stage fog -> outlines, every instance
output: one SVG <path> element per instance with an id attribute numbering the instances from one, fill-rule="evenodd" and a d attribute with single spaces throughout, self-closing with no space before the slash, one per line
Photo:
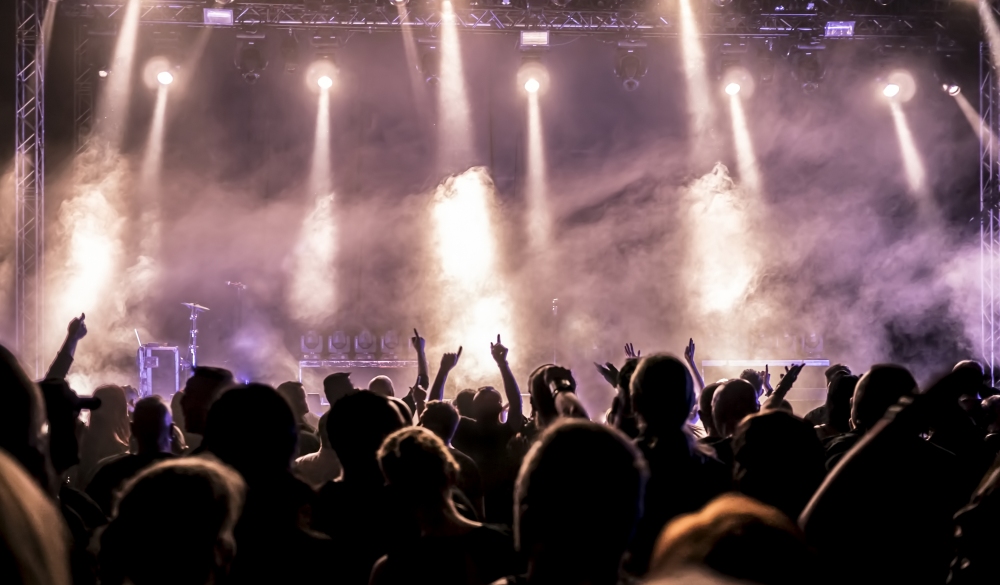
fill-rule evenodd
<path id="1" fill-rule="evenodd" d="M 516 36 L 459 34 L 474 155 L 460 165 L 442 157 L 444 134 L 438 124 L 438 84 L 414 83 L 401 35 L 354 33 L 338 38 L 336 79 L 328 94 L 328 157 L 315 160 L 319 99 L 302 78 L 312 56 L 308 34 L 299 31 L 300 65 L 288 73 L 281 46 L 287 31 L 269 30 L 261 51 L 268 62 L 256 84 L 247 84 L 234 66 L 235 36 L 231 30 L 212 30 L 202 53 L 178 70 L 164 107 L 162 164 L 151 182 L 147 157 L 158 92 L 142 84 L 142 66 L 154 51 L 141 30 L 123 156 L 62 157 L 49 171 L 46 356 L 54 352 L 68 319 L 85 312 L 90 333 L 78 355 L 75 384 L 86 392 L 99 382 L 134 382 L 136 338 L 186 347 L 189 324 L 184 302 L 197 302 L 212 309 L 199 320 L 200 362 L 225 366 L 273 384 L 296 376 L 301 334 L 396 330 L 405 341 L 414 326 L 427 338 L 433 371 L 441 352 L 465 348 L 448 390 L 500 383 L 489 358 L 489 342 L 501 334 L 523 389 L 534 366 L 556 360 L 574 369 L 592 411 L 605 408 L 611 391 L 595 378 L 591 361 L 621 360 L 621 344 L 681 354 L 689 338 L 696 339 L 699 359 L 798 359 L 807 356 L 800 339 L 823 342 L 814 353 L 862 371 L 874 362 L 900 361 L 925 378 L 958 359 L 973 357 L 980 330 L 977 136 L 954 99 L 938 89 L 931 62 L 910 64 L 919 92 L 901 108 L 913 144 L 908 152 L 890 106 L 875 90 L 872 48 L 861 43 L 828 48 L 822 56 L 826 71 L 819 89 L 806 95 L 779 54 L 773 78 L 741 101 L 753 161 L 740 158 L 730 102 L 709 70 L 713 114 L 704 133 L 693 130 L 681 47 L 678 39 L 651 39 L 645 52 L 648 70 L 636 91 L 625 91 L 615 72 L 615 44 L 598 37 L 552 36 L 553 46 L 540 57 L 550 76 L 549 89 L 537 97 L 545 173 L 530 181 L 528 99 L 516 80 L 521 58 Z M 236 292 L 226 281 L 245 283 L 241 327 L 236 327 Z M 71 91 L 71 77 L 51 80 L 49 92 Z M 317 189 L 316 165 L 328 164 L 328 185 Z M 3 280 L 11 279 L 12 253 L 4 249 Z M 196 50 L 199 31 L 192 29 L 182 48 Z M 718 45 L 706 38 L 703 49 L 711 63 Z M 9 316 L 2 332 L 5 345 L 13 340 Z"/>

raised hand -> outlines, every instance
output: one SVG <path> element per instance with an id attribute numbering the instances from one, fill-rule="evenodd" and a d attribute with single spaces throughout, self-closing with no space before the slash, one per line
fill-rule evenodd
<path id="1" fill-rule="evenodd" d="M 415 336 L 411 338 L 411 342 L 414 348 L 418 354 L 424 353 L 425 347 L 425 339 L 420 336 L 415 327 L 413 330 Z"/>
<path id="2" fill-rule="evenodd" d="M 618 387 L 619 371 L 612 363 L 608 362 L 603 366 L 595 362 L 594 364 L 601 376 L 613 387 Z"/>
<path id="3" fill-rule="evenodd" d="M 804 367 L 805 363 L 793 365 L 791 367 L 785 366 L 785 374 L 781 374 L 781 379 L 778 384 L 779 388 L 790 388 L 794 383 Z M 769 379 L 769 373 L 768 375 L 768 381 Z"/>
<path id="4" fill-rule="evenodd" d="M 773 392 L 773 389 L 770 382 L 771 376 L 769 372 L 769 365 L 765 364 L 765 370 L 756 372 L 762 382 L 762 386 L 768 396 Z"/>
<path id="5" fill-rule="evenodd" d="M 462 351 L 461 345 L 456 353 L 446 353 L 442 355 L 440 366 L 442 370 L 450 371 L 456 367 L 460 358 Z"/>
<path id="6" fill-rule="evenodd" d="M 499 364 L 506 362 L 509 349 L 501 343 L 501 337 L 498 333 L 496 343 L 491 343 L 491 354 L 494 360 Z"/>
<path id="7" fill-rule="evenodd" d="M 85 323 L 85 314 L 81 313 L 80 317 L 71 320 L 67 328 L 67 337 L 74 341 L 78 341 L 87 335 L 87 329 Z"/>
<path id="8" fill-rule="evenodd" d="M 632 359 L 638 359 L 641 355 L 641 351 L 636 351 L 632 343 L 625 344 L 625 349 L 626 357 Z"/>
<path id="9" fill-rule="evenodd" d="M 689 343 L 685 349 L 684 354 L 685 359 L 691 364 L 695 364 L 695 344 L 693 338 L 689 338 Z"/>

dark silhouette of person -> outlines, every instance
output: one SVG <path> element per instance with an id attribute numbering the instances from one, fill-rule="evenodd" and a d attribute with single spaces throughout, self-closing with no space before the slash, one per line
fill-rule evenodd
<path id="1" fill-rule="evenodd" d="M 46 408 L 41 392 L 25 373 L 15 357 L 7 348 L 0 345 L 0 386 L 3 390 L 3 408 L 0 408 L 0 447 L 17 460 L 20 464 L 38 483 L 41 488 L 48 493 L 54 493 L 53 474 L 48 461 L 45 449 L 42 430 L 46 420 Z"/>
<path id="2" fill-rule="evenodd" d="M 293 472 L 313 489 L 318 490 L 329 481 L 337 478 L 341 472 L 341 464 L 329 440 L 327 430 L 329 411 L 319 418 L 319 433 L 321 440 L 321 447 L 317 452 L 298 457 L 293 464 Z"/>
<path id="3" fill-rule="evenodd" d="M 485 518 L 483 495 L 482 478 L 478 467 L 473 459 L 452 446 L 451 442 L 458 427 L 460 416 L 455 407 L 447 402 L 434 400 L 427 403 L 424 411 L 420 419 L 420 426 L 428 429 L 441 439 L 448 448 L 459 467 L 459 473 L 455 485 L 469 501 L 472 506 L 477 518 Z"/>
<path id="4" fill-rule="evenodd" d="M 826 474 L 824 450 L 811 424 L 785 411 L 774 409 L 749 416 L 741 422 L 733 436 L 732 444 L 734 464 L 734 485 L 741 493 L 780 510 L 790 518 L 797 518 L 823 480 Z"/>
<path id="5" fill-rule="evenodd" d="M 712 411 L 712 401 L 715 393 L 727 380 L 722 380 L 706 385 L 698 396 L 698 414 L 707 435 L 701 441 L 708 444 L 722 438 L 715 426 Z"/>
<path id="6" fill-rule="evenodd" d="M 757 392 L 750 382 L 742 379 L 731 379 L 719 386 L 713 394 L 712 403 L 712 412 L 713 422 L 718 438 L 704 442 L 714 450 L 718 459 L 726 464 L 727 468 L 731 470 L 733 461 L 732 446 L 732 436 L 741 421 L 746 417 L 758 412 L 760 407 Z"/>
<path id="7" fill-rule="evenodd" d="M 615 429 L 581 419 L 561 419 L 543 431 L 523 463 L 517 481 L 515 497 L 515 536 L 518 549 L 527 559 L 527 575 L 508 577 L 506 584 L 614 585 L 619 582 L 622 558 L 642 514 L 643 498 L 648 472 L 642 456 L 626 435 Z"/>
<path id="8" fill-rule="evenodd" d="M 207 417 L 202 448 L 238 471 L 247 483 L 248 493 L 245 507 L 235 530 L 237 554 L 233 562 L 231 578 L 235 583 L 284 582 L 307 582 L 325 574 L 323 557 L 330 552 L 329 540 L 309 529 L 310 515 L 316 493 L 291 473 L 291 463 L 296 452 L 297 426 L 287 403 L 273 388 L 262 384 L 250 384 L 229 389 L 213 403 Z"/>
<path id="9" fill-rule="evenodd" d="M 457 393 L 452 402 L 462 417 L 472 418 L 473 408 L 473 401 L 476 394 L 476 391 L 472 389 L 463 389 Z"/>
<path id="10" fill-rule="evenodd" d="M 88 424 L 80 443 L 80 462 L 76 475 L 76 485 L 81 489 L 85 489 L 97 471 L 100 462 L 105 458 L 124 454 L 128 452 L 131 433 L 130 421 L 128 417 L 127 401 L 124 389 L 116 385 L 105 385 L 97 388 L 92 395 L 101 401 L 101 407 L 92 411 Z"/>
<path id="11" fill-rule="evenodd" d="M 306 398 L 306 393 L 302 383 L 290 381 L 281 384 L 276 388 L 277 392 L 287 401 L 295 419 L 298 429 L 298 457 L 311 453 L 317 452 L 320 448 L 321 441 L 316 432 L 316 428 L 309 423 L 306 418 L 310 413 Z"/>
<path id="12" fill-rule="evenodd" d="M 850 421 L 851 403 L 859 378 L 849 374 L 844 374 L 835 377 L 831 382 L 828 390 L 822 419 L 825 421 L 814 427 L 819 439 L 826 439 L 850 432 L 851 428 Z"/>
<path id="13" fill-rule="evenodd" d="M 387 398 L 395 397 L 394 387 L 391 379 L 383 375 L 375 376 L 369 383 L 368 390 Z"/>
<path id="14" fill-rule="evenodd" d="M 172 422 L 170 412 L 165 402 L 157 395 L 141 399 L 136 403 L 131 424 L 132 435 L 137 445 L 137 452 L 133 454 L 126 454 L 104 460 L 86 490 L 87 494 L 99 505 L 106 515 L 110 516 L 115 492 L 128 480 L 144 469 L 162 460 L 173 457 L 171 450 L 171 440 Z"/>
<path id="15" fill-rule="evenodd" d="M 411 544 L 391 551 L 375 565 L 370 581 L 371 585 L 388 585 L 410 583 L 432 583 L 440 585 L 465 585 L 471 583 L 490 583 L 517 570 L 512 538 L 506 531 L 465 518 L 456 508 L 452 495 L 459 472 L 458 465 L 442 440 L 430 430 L 419 427 L 409 427 L 394 433 L 387 438 L 378 452 L 378 459 L 389 488 L 401 496 L 401 513 L 419 528 L 420 537 Z M 442 551 L 446 552 L 444 562 L 433 561 Z"/>
<path id="16" fill-rule="evenodd" d="M 794 522 L 777 509 L 742 495 L 724 493 L 697 512 L 680 516 L 665 527 L 658 540 L 651 565 L 651 574 L 660 577 L 670 577 L 694 568 L 700 568 L 737 579 L 742 583 L 757 583 L 767 585 L 792 585 L 823 582 L 815 554 Z"/>
<path id="17" fill-rule="evenodd" d="M 215 400 L 234 384 L 234 378 L 231 372 L 225 369 L 213 367 L 200 366 L 195 368 L 192 375 L 187 381 L 181 395 L 180 402 L 184 422 L 185 440 L 192 452 L 200 452 L 201 437 L 204 433 L 208 413 Z"/>
<path id="18" fill-rule="evenodd" d="M 329 413 L 327 432 L 343 468 L 341 476 L 321 487 L 314 510 L 313 526 L 332 538 L 334 553 L 326 562 L 334 571 L 332 578 L 336 583 L 366 585 L 376 561 L 406 537 L 414 536 L 402 529 L 393 491 L 385 487 L 385 480 L 378 463 L 377 453 L 386 437 L 405 426 L 398 410 L 384 397 L 368 391 L 355 391 L 345 395 L 334 403 Z"/>
<path id="19" fill-rule="evenodd" d="M 858 441 L 883 417 L 887 410 L 905 396 L 912 396 L 917 390 L 917 384 L 911 373 L 901 366 L 890 364 L 876 364 L 858 380 L 853 394 L 850 419 L 851 431 L 834 437 L 825 444 L 827 469 L 831 470 Z"/>
<path id="20" fill-rule="evenodd" d="M 203 585 L 225 582 L 235 550 L 234 529 L 243 506 L 246 488 L 243 479 L 232 469 L 208 458 L 190 457 L 158 463 L 146 469 L 126 484 L 120 500 L 115 505 L 114 517 L 101 536 L 101 560 L 102 585 Z"/>
<path id="21" fill-rule="evenodd" d="M 831 397 L 830 393 L 834 382 L 841 376 L 848 376 L 852 375 L 850 369 L 846 366 L 842 364 L 834 364 L 826 369 L 824 373 L 828 392 L 825 403 L 809 411 L 803 418 L 817 427 L 829 423 L 830 419 Z"/>
<path id="22" fill-rule="evenodd" d="M 628 571 L 636 575 L 645 575 L 654 543 L 663 526 L 677 515 L 697 510 L 717 495 L 730 488 L 731 474 L 728 467 L 707 453 L 690 432 L 687 421 L 695 406 L 695 395 L 691 373 L 681 360 L 664 353 L 642 357 L 631 380 L 630 388 L 635 410 L 640 422 L 641 433 L 636 442 L 648 462 L 650 477 L 645 499 L 644 514 L 637 529 L 627 562 Z"/>

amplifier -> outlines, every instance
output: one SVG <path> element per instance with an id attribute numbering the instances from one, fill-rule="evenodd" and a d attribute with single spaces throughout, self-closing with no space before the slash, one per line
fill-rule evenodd
<path id="1" fill-rule="evenodd" d="M 137 353 L 137 363 L 139 371 L 139 389 L 140 397 L 155 395 L 161 396 L 169 404 L 172 396 L 179 390 L 181 381 L 179 351 L 178 347 L 170 347 L 155 343 L 148 343 L 140 346 Z"/>

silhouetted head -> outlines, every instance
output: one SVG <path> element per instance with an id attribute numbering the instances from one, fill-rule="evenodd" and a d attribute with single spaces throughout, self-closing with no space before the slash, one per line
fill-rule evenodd
<path id="1" fill-rule="evenodd" d="M 889 408 L 897 403 L 901 397 L 913 395 L 917 390 L 917 383 L 909 371 L 901 366 L 890 364 L 876 364 L 862 376 L 856 386 L 852 402 L 851 421 L 853 428 L 867 431 L 881 419 Z"/>
<path id="2" fill-rule="evenodd" d="M 456 395 L 452 402 L 461 416 L 473 418 L 473 403 L 476 391 L 471 389 L 463 389 Z"/>
<path id="3" fill-rule="evenodd" d="M 409 427 L 393 433 L 386 438 L 377 454 L 379 465 L 387 482 L 417 508 L 443 508 L 458 475 L 459 468 L 444 442 L 430 430 L 419 427 Z"/>
<path id="4" fill-rule="evenodd" d="M 327 431 L 332 445 L 343 467 L 346 479 L 350 480 L 354 477 L 360 477 L 361 481 L 372 480 L 380 476 L 376 453 L 386 437 L 404 426 L 404 422 L 395 407 L 384 397 L 371 392 L 359 391 L 348 394 L 336 402 L 330 410 Z"/>
<path id="5" fill-rule="evenodd" d="M 191 378 L 187 380 L 181 399 L 181 405 L 186 431 L 199 434 L 204 434 L 207 415 L 213 403 L 227 388 L 233 385 L 234 379 L 231 372 L 222 368 L 208 367 L 196 367 Z"/>
<path id="6" fill-rule="evenodd" d="M 709 437 L 718 437 L 719 433 L 714 423 L 712 412 L 712 402 L 714 394 L 717 390 L 726 380 L 719 381 L 706 385 L 699 395 L 698 402 L 698 411 L 699 417 Z"/>
<path id="7" fill-rule="evenodd" d="M 276 390 L 287 402 L 297 422 L 301 424 L 305 415 L 309 413 L 309 408 L 306 399 L 306 393 L 302 383 L 295 381 L 288 381 L 279 385 Z"/>
<path id="8" fill-rule="evenodd" d="M 373 378 L 369 383 L 368 390 L 387 398 L 395 396 L 393 384 L 390 378 L 384 375 L 380 375 Z"/>
<path id="9" fill-rule="evenodd" d="M 333 449 L 328 435 L 327 428 L 330 413 L 327 410 L 319 419 L 317 432 L 321 441 L 321 447 L 324 449 Z"/>
<path id="10" fill-rule="evenodd" d="M 48 490 L 48 475 L 46 468 L 42 429 L 47 417 L 43 399 L 38 387 L 29 379 L 12 353 L 0 344 L 0 388 L 3 394 L 0 412 L 0 448 L 4 449 L 20 463 L 44 488 Z"/>
<path id="11" fill-rule="evenodd" d="M 116 506 L 114 516 L 101 538 L 101 557 L 102 581 L 110 583 L 127 582 L 137 585 L 161 585 L 218 583 L 225 573 L 235 551 L 233 531 L 244 501 L 245 484 L 238 474 L 228 467 L 206 458 L 189 457 L 160 463 L 143 471 L 126 485 Z"/>
<path id="12" fill-rule="evenodd" d="M 472 407 L 472 415 L 479 423 L 498 423 L 500 415 L 503 409 L 503 403 L 501 395 L 496 389 L 487 386 L 479 389 L 474 396 Z"/>
<path id="13" fill-rule="evenodd" d="M 163 399 L 158 396 L 154 395 L 139 400 L 135 405 L 131 426 L 132 433 L 136 439 L 139 454 L 164 453 L 171 451 L 172 425 L 172 420 L 170 411 Z"/>
<path id="14" fill-rule="evenodd" d="M 31 585 L 70 585 L 69 551 L 67 545 L 68 532 L 61 513 L 34 478 L 10 455 L 0 448 L 0 583 Z"/>
<path id="15" fill-rule="evenodd" d="M 850 428 L 851 403 L 859 378 L 849 374 L 842 374 L 833 378 L 828 390 L 826 402 L 828 423 L 831 427 L 840 432 L 848 432 Z"/>
<path id="16" fill-rule="evenodd" d="M 737 426 L 746 416 L 755 413 L 759 410 L 759 404 L 757 400 L 757 392 L 751 383 L 741 379 L 732 379 L 721 385 L 714 394 L 712 402 L 713 421 L 720 436 L 729 438 L 735 431 Z"/>
<path id="17" fill-rule="evenodd" d="M 640 360 L 636 358 L 628 358 L 619 371 L 618 382 L 618 386 L 626 389 L 630 388 L 631 380 L 638 365 Z"/>
<path id="18" fill-rule="evenodd" d="M 323 381 L 324 393 L 331 407 L 335 403 L 341 398 L 351 392 L 356 391 L 350 379 L 350 373 L 338 372 L 327 376 Z"/>
<path id="19" fill-rule="evenodd" d="M 101 406 L 91 412 L 88 424 L 88 433 L 95 433 L 103 435 L 113 435 L 119 440 L 127 444 L 130 437 L 130 426 L 126 394 L 123 387 L 115 385 L 104 385 L 95 389 L 93 396 L 101 401 Z"/>
<path id="20" fill-rule="evenodd" d="M 759 397 L 763 391 L 763 380 L 758 372 L 755 370 L 749 368 L 742 371 L 739 378 L 750 383 L 755 390 L 757 396 Z"/>
<path id="21" fill-rule="evenodd" d="M 712 501 L 702 511 L 677 517 L 665 527 L 659 538 L 654 551 L 650 573 L 659 576 L 669 576 L 693 567 L 703 567 L 720 574 L 748 582 L 770 585 L 790 585 L 810 581 L 816 574 L 814 555 L 796 524 L 778 510 L 741 495 L 725 494 Z"/>
<path id="22" fill-rule="evenodd" d="M 387 398 L 392 406 L 397 410 L 400 416 L 406 425 L 412 424 L 413 417 L 413 413 L 409 406 L 406 402 L 399 398 L 393 396 Z"/>
<path id="23" fill-rule="evenodd" d="M 174 422 L 182 431 L 186 429 L 181 402 L 184 395 L 183 392 L 175 392 L 171 398 L 170 405 L 171 415 Z"/>
<path id="24" fill-rule="evenodd" d="M 631 378 L 630 385 L 635 410 L 645 424 L 648 431 L 654 432 L 679 430 L 684 427 L 695 405 L 695 396 L 692 376 L 686 365 L 675 357 L 665 354 L 655 354 L 640 359 L 635 371 Z"/>
<path id="25" fill-rule="evenodd" d="M 288 470 L 297 448 L 298 429 L 287 402 L 271 387 L 261 384 L 250 384 L 229 390 L 216 400 L 208 414 L 202 446 L 225 463 L 235 468 L 252 485 L 260 480 L 266 480 Z"/>
<path id="26" fill-rule="evenodd" d="M 562 562 L 566 572 L 604 570 L 616 571 L 642 511 L 643 493 L 648 474 L 645 461 L 629 439 L 617 430 L 589 421 L 575 419 L 558 421 L 544 431 L 527 455 L 518 475 L 515 491 L 515 535 L 519 549 L 532 559 L 545 558 L 557 563 Z"/>
<path id="27" fill-rule="evenodd" d="M 826 475 L 824 450 L 811 424 L 787 412 L 779 410 L 768 410 L 745 418 L 738 426 L 732 440 L 734 464 L 734 480 L 740 492 L 779 509 L 791 518 L 797 518 Z"/>
<path id="28" fill-rule="evenodd" d="M 457 410 L 453 405 L 443 401 L 434 400 L 427 403 L 424 411 L 420 418 L 420 426 L 428 429 L 441 439 L 446 445 L 450 445 L 452 439 L 458 427 L 460 416 Z"/>

